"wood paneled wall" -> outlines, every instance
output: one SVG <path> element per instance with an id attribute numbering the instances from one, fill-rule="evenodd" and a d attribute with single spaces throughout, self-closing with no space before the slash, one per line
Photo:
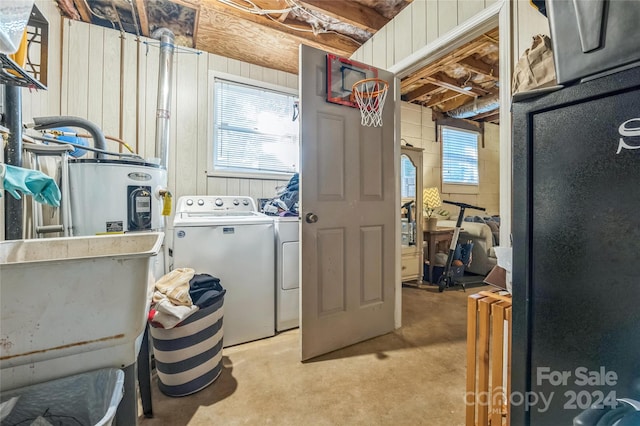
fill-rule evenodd
<path id="1" fill-rule="evenodd" d="M 85 118 L 99 125 L 106 135 L 114 136 L 124 140 L 145 158 L 154 157 L 159 57 L 158 41 L 133 35 L 80 22 L 61 19 L 53 3 L 43 1 L 43 12 L 50 22 L 49 71 L 49 90 L 31 93 L 24 89 L 23 122 L 30 122 L 34 116 L 67 115 Z M 179 47 L 174 56 L 170 133 L 168 186 L 175 199 L 183 195 L 241 195 L 256 198 L 268 198 L 276 195 L 276 187 L 286 185 L 286 180 L 246 179 L 209 176 L 211 145 L 209 129 L 211 124 L 209 106 L 209 71 L 216 71 L 296 89 L 298 82 L 296 75 L 261 67 L 215 55 Z M 112 151 L 124 150 L 115 142 L 107 141 L 108 149 Z"/>
<path id="2" fill-rule="evenodd" d="M 136 148 L 137 152 L 145 158 L 154 157 L 159 54 L 158 41 L 145 38 L 138 40 L 132 35 L 79 22 L 65 20 L 62 51 L 63 65 L 61 113 L 83 117 L 98 124 L 106 134 L 120 137 Z M 211 124 L 209 105 L 209 71 L 217 71 L 291 88 L 297 88 L 297 76 L 186 48 L 178 48 L 174 55 L 169 154 L 169 187 L 176 198 L 183 195 L 243 195 L 258 198 L 275 196 L 275 186 L 284 185 L 287 181 L 214 177 L 206 175 L 210 165 L 211 144 L 209 128 Z M 115 143 L 109 142 L 111 151 L 119 149 Z"/>

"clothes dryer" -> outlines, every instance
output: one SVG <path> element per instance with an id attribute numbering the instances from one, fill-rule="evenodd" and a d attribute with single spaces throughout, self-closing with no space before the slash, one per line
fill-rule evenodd
<path id="1" fill-rule="evenodd" d="M 300 219 L 296 217 L 276 217 L 275 221 L 276 235 L 276 331 L 282 331 L 299 326 L 299 304 L 300 288 L 299 284 L 300 264 L 300 250 L 299 239 Z"/>

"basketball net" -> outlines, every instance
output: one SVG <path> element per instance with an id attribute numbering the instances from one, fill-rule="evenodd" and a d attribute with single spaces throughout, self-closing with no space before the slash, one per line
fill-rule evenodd
<path id="1" fill-rule="evenodd" d="M 389 84 L 385 80 L 374 78 L 357 81 L 352 88 L 352 101 L 356 103 L 361 113 L 361 125 L 378 127 L 383 125 L 382 115 L 383 109 Z"/>

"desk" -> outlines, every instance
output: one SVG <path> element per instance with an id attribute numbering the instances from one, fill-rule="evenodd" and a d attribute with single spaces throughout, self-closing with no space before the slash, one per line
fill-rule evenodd
<path id="1" fill-rule="evenodd" d="M 437 284 L 432 282 L 433 268 L 435 262 L 436 248 L 438 243 L 448 241 L 449 245 L 453 237 L 454 228 L 446 227 L 438 227 L 435 231 L 425 230 L 423 232 L 424 240 L 427 244 L 429 264 L 429 268 L 428 281 L 432 284 Z M 447 248 L 447 254 L 448 252 L 448 246 Z"/>

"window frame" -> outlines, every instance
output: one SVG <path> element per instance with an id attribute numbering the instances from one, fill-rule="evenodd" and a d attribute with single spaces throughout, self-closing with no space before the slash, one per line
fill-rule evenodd
<path id="1" fill-rule="evenodd" d="M 449 124 L 445 125 L 444 124 L 439 126 L 439 133 L 441 145 L 441 153 L 440 157 L 441 163 L 441 173 L 442 192 L 445 193 L 470 194 L 478 194 L 481 182 L 480 177 L 480 146 L 482 135 L 481 131 L 464 128 Z M 444 177 L 445 168 L 444 167 L 444 128 L 462 132 L 476 134 L 476 147 L 478 156 L 476 165 L 478 177 L 478 183 L 465 183 L 445 182 Z"/>
<path id="2" fill-rule="evenodd" d="M 209 88 L 207 126 L 207 170 L 206 175 L 209 177 L 215 177 L 238 178 L 272 180 L 289 180 L 294 174 L 294 172 L 279 172 L 228 170 L 216 170 L 214 158 L 215 152 L 215 133 L 214 129 L 215 93 L 215 86 L 216 80 L 221 80 L 237 84 L 251 86 L 261 90 L 268 90 L 294 96 L 299 99 L 299 92 L 297 89 L 231 74 L 214 71 L 210 71 L 209 74 L 208 84 Z M 301 148 L 301 131 L 299 128 L 298 139 L 299 151 Z M 298 166 L 298 173 L 300 170 L 300 160 Z M 298 117 L 298 123 L 300 123 L 300 118 Z"/>

